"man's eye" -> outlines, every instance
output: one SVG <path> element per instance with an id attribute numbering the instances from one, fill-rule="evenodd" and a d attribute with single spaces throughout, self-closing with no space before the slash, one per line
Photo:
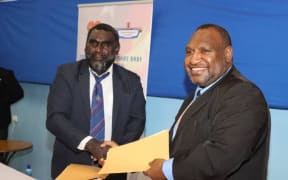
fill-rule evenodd
<path id="1" fill-rule="evenodd" d="M 95 40 L 91 39 L 90 41 L 89 39 L 89 44 L 94 47 L 97 47 L 98 46 L 98 42 Z"/>
<path id="2" fill-rule="evenodd" d="M 203 49 L 202 48 L 201 53 L 210 53 L 212 51 L 209 49 Z"/>
<path id="3" fill-rule="evenodd" d="M 90 40 L 89 41 L 89 45 L 90 45 L 95 48 L 99 46 L 101 48 L 102 48 L 106 49 L 111 47 L 113 43 L 109 41 L 106 41 L 100 42 L 96 40 L 92 39 Z"/>
<path id="4" fill-rule="evenodd" d="M 110 45 L 110 43 L 108 42 L 103 42 L 102 44 L 103 48 L 108 48 Z"/>
<path id="5" fill-rule="evenodd" d="M 190 50 L 186 50 L 185 53 L 187 55 L 192 55 L 194 51 Z"/>

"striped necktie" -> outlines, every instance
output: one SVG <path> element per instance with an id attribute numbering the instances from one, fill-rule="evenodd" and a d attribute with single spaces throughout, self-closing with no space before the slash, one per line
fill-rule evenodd
<path id="1" fill-rule="evenodd" d="M 99 77 L 98 76 L 94 76 L 96 81 L 93 91 L 92 98 L 91 111 L 90 130 L 90 135 L 100 141 L 103 141 L 105 136 L 105 128 L 104 109 L 104 102 L 103 97 L 102 86 L 101 81 L 109 75 L 109 72 Z"/>

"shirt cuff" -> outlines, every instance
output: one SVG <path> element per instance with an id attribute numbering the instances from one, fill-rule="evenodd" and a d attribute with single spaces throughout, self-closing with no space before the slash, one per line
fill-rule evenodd
<path id="1" fill-rule="evenodd" d="M 173 170 L 172 170 L 174 158 L 164 161 L 162 168 L 162 170 L 167 180 L 174 180 L 173 175 Z"/>
<path id="2" fill-rule="evenodd" d="M 84 138 L 77 147 L 77 149 L 81 150 L 85 150 L 85 147 L 88 141 L 92 139 L 94 137 L 88 136 Z"/>

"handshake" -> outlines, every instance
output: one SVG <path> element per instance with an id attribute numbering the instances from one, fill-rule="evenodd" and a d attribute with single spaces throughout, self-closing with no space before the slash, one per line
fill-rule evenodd
<path id="1" fill-rule="evenodd" d="M 115 143 L 99 141 L 94 138 L 90 140 L 86 143 L 85 150 L 89 152 L 93 157 L 94 160 L 102 161 L 106 158 L 108 150 L 113 146 L 117 146 L 117 144 Z"/>

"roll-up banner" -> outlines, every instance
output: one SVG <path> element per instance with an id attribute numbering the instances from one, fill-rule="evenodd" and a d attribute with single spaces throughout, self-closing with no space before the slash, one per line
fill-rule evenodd
<path id="1" fill-rule="evenodd" d="M 106 23 L 111 25 L 118 30 L 120 41 L 120 52 L 115 62 L 120 65 L 136 73 L 140 76 L 145 98 L 147 93 L 147 85 L 149 61 L 150 48 L 152 24 L 153 4 L 153 0 L 145 0 L 141 1 L 127 1 L 103 3 L 83 4 L 78 4 L 78 27 L 77 60 L 85 58 L 85 52 L 84 52 L 88 30 L 99 23 Z"/>

